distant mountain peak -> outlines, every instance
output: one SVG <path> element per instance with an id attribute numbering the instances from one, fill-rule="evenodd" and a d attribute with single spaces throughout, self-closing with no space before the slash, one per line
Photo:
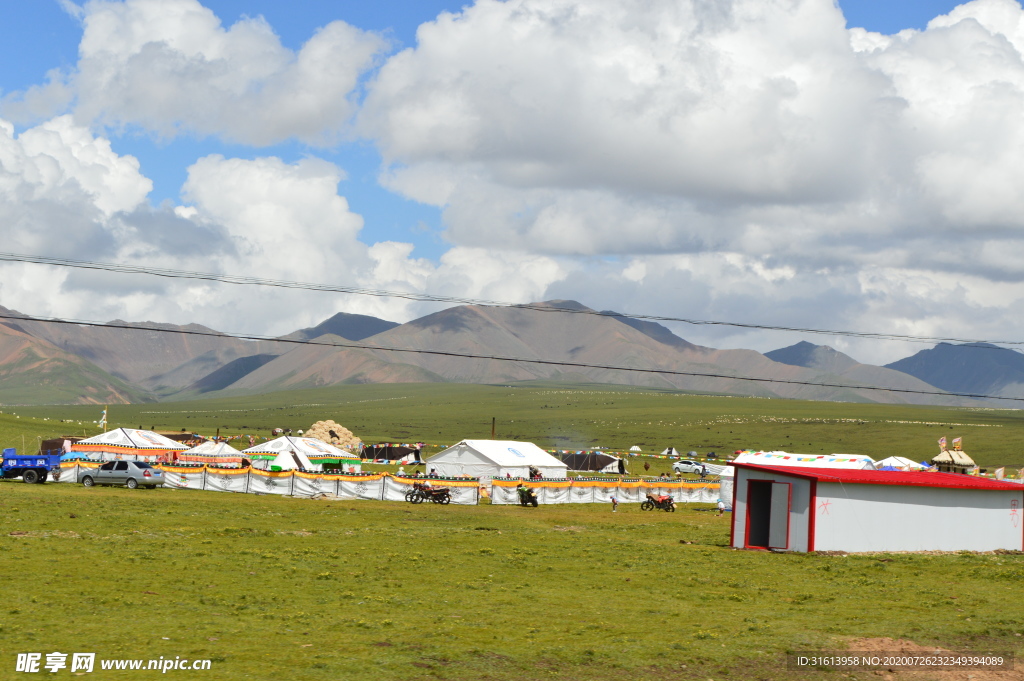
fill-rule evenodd
<path id="1" fill-rule="evenodd" d="M 331 334 L 353 341 L 358 341 L 378 334 L 400 325 L 399 324 L 372 316 L 339 312 L 316 326 L 299 330 L 284 337 L 289 339 L 310 340 L 324 335 Z"/>
<path id="2" fill-rule="evenodd" d="M 943 342 L 933 347 L 887 365 L 886 367 L 907 373 L 944 390 L 1015 397 L 1019 396 L 1024 382 L 1024 355 L 1013 350 L 987 343 L 975 343 L 955 344 Z"/>
<path id="3" fill-rule="evenodd" d="M 774 361 L 784 364 L 814 369 L 831 373 L 840 373 L 858 364 L 853 358 L 826 345 L 817 345 L 806 341 L 802 341 L 794 345 L 764 353 L 765 356 Z"/>
<path id="4" fill-rule="evenodd" d="M 577 301 L 571 300 L 555 299 L 532 304 L 535 306 L 542 306 L 568 310 L 581 311 L 592 311 L 592 308 L 590 308 Z"/>

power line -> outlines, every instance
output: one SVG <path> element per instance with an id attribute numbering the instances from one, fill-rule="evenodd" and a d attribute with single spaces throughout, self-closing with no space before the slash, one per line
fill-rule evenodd
<path id="1" fill-rule="evenodd" d="M 239 285 L 250 285 L 401 299 L 419 302 L 430 302 L 520 309 L 551 313 L 564 313 L 657 322 L 672 322 L 698 326 L 719 326 L 755 330 L 776 331 L 880 340 L 889 340 L 920 343 L 987 343 L 997 345 L 1024 346 L 1024 341 L 979 339 L 872 332 L 795 327 L 653 315 L 634 314 L 548 306 L 533 303 L 521 304 L 491 300 L 429 294 L 259 278 L 247 276 L 188 271 L 111 263 L 94 262 L 20 254 L 0 253 L 0 261 L 36 264 L 128 274 L 141 274 L 166 278 L 198 280 Z"/>
<path id="2" fill-rule="evenodd" d="M 1024 402 L 1024 398 L 1004 397 L 991 395 L 869 386 L 732 375 L 720 373 L 682 371 L 678 370 L 638 368 L 580 362 L 510 357 L 439 350 L 413 349 L 371 345 L 353 342 L 334 342 L 283 338 L 251 334 L 239 334 L 170 328 L 113 322 L 109 323 L 90 321 L 0 314 L 0 319 L 104 328 L 109 328 L 199 336 L 327 347 L 416 354 L 576 368 L 597 369 L 659 375 L 669 375 L 725 379 L 752 382 L 859 390 L 869 390 L 896 393 L 981 399 L 994 399 Z"/>

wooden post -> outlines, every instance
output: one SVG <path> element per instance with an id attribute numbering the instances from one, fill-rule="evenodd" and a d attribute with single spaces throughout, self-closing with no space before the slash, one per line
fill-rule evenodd
<path id="1" fill-rule="evenodd" d="M 492 417 L 491 439 L 494 440 L 496 437 L 496 417 Z"/>

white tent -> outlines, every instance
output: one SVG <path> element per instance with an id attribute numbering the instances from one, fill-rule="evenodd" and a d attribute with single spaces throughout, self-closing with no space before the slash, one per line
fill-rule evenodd
<path id="1" fill-rule="evenodd" d="M 638 445 L 634 445 L 628 450 L 631 452 L 642 452 L 642 450 Z"/>
<path id="2" fill-rule="evenodd" d="M 239 451 L 231 447 L 225 442 L 218 442 L 208 439 L 199 445 L 177 455 L 177 462 L 198 463 L 221 465 L 231 465 L 240 466 L 243 456 Z"/>
<path id="3" fill-rule="evenodd" d="M 346 471 L 356 472 L 360 471 L 360 460 L 349 453 L 316 439 L 290 436 L 283 436 L 244 450 L 242 454 L 253 461 L 253 467 L 268 470 L 275 466 L 283 470 L 289 470 L 299 468 L 306 470 L 321 471 L 323 463 L 333 463 L 343 465 Z"/>
<path id="4" fill-rule="evenodd" d="M 893 456 L 876 462 L 875 465 L 878 470 L 884 467 L 892 467 L 901 470 L 926 470 L 928 467 L 905 457 Z"/>
<path id="5" fill-rule="evenodd" d="M 667 456 L 673 458 L 682 458 L 680 452 L 673 447 L 669 447 L 661 452 L 660 456 Z"/>
<path id="6" fill-rule="evenodd" d="M 529 466 L 536 467 L 544 478 L 565 478 L 567 471 L 566 465 L 532 443 L 526 442 L 483 440 L 464 440 L 428 458 L 425 462 L 428 472 L 435 471 L 437 475 L 447 477 L 467 476 L 485 479 L 498 477 L 529 478 Z"/>
<path id="7" fill-rule="evenodd" d="M 778 466 L 871 470 L 875 470 L 875 462 L 869 457 L 864 455 L 846 454 L 815 455 L 809 454 L 795 454 L 782 451 L 762 452 L 747 452 L 739 453 L 732 463 Z"/>
<path id="8" fill-rule="evenodd" d="M 152 431 L 126 428 L 119 428 L 79 441 L 71 445 L 71 452 L 78 453 L 84 457 L 93 460 L 108 461 L 117 459 L 154 462 L 168 460 L 170 454 L 188 450 L 187 446 Z"/>

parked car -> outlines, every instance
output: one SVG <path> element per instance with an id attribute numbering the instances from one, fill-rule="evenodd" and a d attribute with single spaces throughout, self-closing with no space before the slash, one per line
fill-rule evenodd
<path id="1" fill-rule="evenodd" d="M 672 468 L 674 473 L 686 473 L 699 474 L 703 471 L 706 471 L 704 464 L 693 460 L 680 460 L 673 463 Z"/>
<path id="2" fill-rule="evenodd" d="M 82 474 L 80 480 L 84 486 L 89 487 L 96 485 L 123 485 L 131 489 L 142 486 L 153 488 L 163 484 L 163 478 L 162 471 L 148 463 L 132 461 L 115 461 L 102 464 L 99 468 Z"/>

